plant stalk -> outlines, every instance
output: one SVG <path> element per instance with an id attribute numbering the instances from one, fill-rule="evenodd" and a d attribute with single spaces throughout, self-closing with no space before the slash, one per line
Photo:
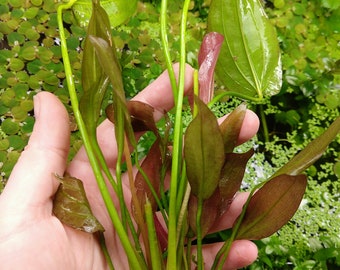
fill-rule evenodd
<path id="1" fill-rule="evenodd" d="M 62 13 L 63 11 L 72 7 L 76 0 L 71 0 L 70 2 L 60 5 L 57 10 L 57 17 L 60 36 L 61 44 L 61 48 L 67 84 L 71 101 L 72 108 L 77 122 L 88 158 L 91 165 L 100 191 L 112 222 L 119 236 L 128 257 L 130 263 L 133 269 L 146 269 L 132 246 L 129 238 L 119 218 L 118 212 L 112 200 L 101 171 L 101 167 L 94 153 L 94 149 L 93 148 L 83 120 L 79 108 L 79 104 L 72 73 L 71 65 L 69 59 L 65 33 L 63 25 Z M 107 263 L 112 266 L 112 260 Z"/>
<path id="2" fill-rule="evenodd" d="M 175 103 L 176 111 L 175 115 L 174 134 L 173 152 L 172 161 L 171 175 L 170 190 L 169 217 L 168 240 L 168 254 L 167 269 L 174 269 L 177 264 L 177 226 L 178 214 L 176 210 L 177 202 L 177 198 L 178 180 L 180 177 L 182 154 L 182 140 L 183 134 L 182 113 L 184 94 L 185 67 L 186 61 L 186 51 L 185 40 L 187 17 L 190 0 L 185 0 L 183 8 L 181 23 L 181 28 L 180 39 L 181 43 L 180 48 L 180 64 L 178 84 L 178 91 L 177 98 L 175 98 Z M 162 17 L 165 17 L 166 0 L 162 0 Z M 165 27 L 163 18 L 162 28 Z M 167 46 L 163 50 L 168 51 Z M 176 97 L 175 92 L 173 97 Z"/>

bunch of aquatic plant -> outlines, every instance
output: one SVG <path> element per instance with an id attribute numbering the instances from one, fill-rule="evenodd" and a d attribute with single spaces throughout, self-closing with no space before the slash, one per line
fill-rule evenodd
<path id="1" fill-rule="evenodd" d="M 214 69 L 227 88 L 226 94 L 258 102 L 280 90 L 281 84 L 280 53 L 274 28 L 269 22 L 258 0 L 213 0 L 209 9 L 208 31 L 203 40 L 198 56 L 199 69 L 194 72 L 194 88 L 188 100 L 192 113 L 192 120 L 185 129 L 183 123 L 184 90 L 186 66 L 186 23 L 190 1 L 184 0 L 181 22 L 179 75 L 176 79 L 169 51 L 167 37 L 167 0 L 162 1 L 160 18 L 161 36 L 166 63 L 172 87 L 174 100 L 174 120 L 165 119 L 167 128 L 161 133 L 153 117 L 154 108 L 146 103 L 126 100 L 120 67 L 111 33 L 111 24 L 107 12 L 98 1 L 91 2 L 91 15 L 87 24 L 87 35 L 84 43 L 82 65 L 82 82 L 83 94 L 79 101 L 75 90 L 62 21 L 62 10 L 73 7 L 77 12 L 82 11 L 75 0 L 58 7 L 58 17 L 62 52 L 67 82 L 73 110 L 82 139 L 109 216 L 125 251 L 131 269 L 190 269 L 194 262 L 198 269 L 204 269 L 203 240 L 213 225 L 227 210 L 240 188 L 247 164 L 254 151 L 250 149 L 244 153 L 237 153 L 235 149 L 246 111 L 246 104 L 241 104 L 220 125 L 210 109 L 211 105 L 223 96 L 214 96 Z M 230 230 L 230 234 L 216 255 L 212 269 L 221 269 L 227 257 L 233 241 L 243 239 L 255 240 L 264 238 L 274 233 L 290 220 L 300 205 L 307 183 L 307 178 L 303 173 L 323 152 L 340 131 L 340 118 L 337 118 L 327 131 L 312 142 L 270 177 L 250 190 L 242 211 Z M 54 214 L 67 224 L 90 233 L 99 233 L 103 240 L 103 227 L 92 213 L 80 180 L 66 174 L 65 176 L 57 176 L 61 183 L 54 202 Z M 97 140 L 96 132 L 105 92 L 111 90 L 112 102 L 105 110 L 107 118 L 116 126 L 108 140 L 115 138 L 118 152 L 114 176 L 110 170 Z M 136 132 L 150 132 L 154 134 L 155 140 L 143 161 L 138 160 Z M 122 171 L 127 171 L 131 194 L 131 210 L 127 204 L 123 190 Z M 110 267 L 115 267 L 103 242 L 103 251 Z M 119 200 L 117 206 L 110 194 L 111 188 Z M 133 164 L 138 170 L 134 177 Z M 170 180 L 166 178 L 170 172 Z"/>

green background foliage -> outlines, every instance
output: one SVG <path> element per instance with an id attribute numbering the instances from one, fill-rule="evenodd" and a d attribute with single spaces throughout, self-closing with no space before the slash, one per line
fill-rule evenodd
<path id="1" fill-rule="evenodd" d="M 282 52 L 283 74 L 283 85 L 279 94 L 269 98 L 262 105 L 248 104 L 250 108 L 264 115 L 268 128 L 269 141 L 264 141 L 265 133 L 261 130 L 256 138 L 237 150 L 244 151 L 255 144 L 256 153 L 249 163 L 244 189 L 268 177 L 298 151 L 304 148 L 308 142 L 320 134 L 339 115 L 340 97 L 340 5 L 338 0 L 272 0 L 265 3 L 266 11 L 277 32 Z M 72 116 L 61 56 L 56 17 L 56 3 L 52 0 L 0 0 L 0 186 L 1 192 L 21 152 L 26 145 L 34 124 L 33 96 L 40 91 L 50 91 L 58 96 Z M 340 264 L 340 180 L 340 140 L 339 135 L 321 159 L 307 172 L 309 177 L 307 191 L 299 210 L 290 222 L 272 237 L 257 242 L 260 249 L 260 258 L 248 269 L 336 269 Z M 124 24 L 116 28 L 112 32 L 121 63 L 126 97 L 132 97 L 155 79 L 165 68 L 159 32 L 159 0 L 139 1 L 136 14 Z M 197 54 L 200 42 L 206 30 L 206 19 L 210 0 L 192 1 L 188 18 L 187 45 L 187 62 L 197 68 Z M 82 96 L 82 89 L 80 84 L 82 51 L 85 30 L 78 25 L 71 10 L 63 15 L 69 51 L 78 94 Z M 169 2 L 169 42 L 173 61 L 178 60 L 179 42 L 179 24 L 181 0 L 174 0 Z M 217 103 L 213 109 L 217 115 L 226 113 L 240 103 L 238 99 L 228 98 L 226 103 Z M 71 139 L 70 160 L 81 145 L 76 126 Z M 147 135 L 138 149 L 145 150 L 151 143 Z M 221 92 L 224 88 L 221 82 L 217 82 L 216 91 Z M 107 96 L 103 105 L 105 107 L 111 97 Z"/>

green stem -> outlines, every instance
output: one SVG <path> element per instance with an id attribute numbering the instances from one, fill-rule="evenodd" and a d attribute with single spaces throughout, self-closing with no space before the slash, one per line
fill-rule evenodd
<path id="1" fill-rule="evenodd" d="M 186 171 L 185 162 L 183 159 L 181 169 L 182 167 L 182 174 L 180 179 L 179 184 L 177 195 L 176 212 L 176 213 L 180 213 L 180 210 L 183 204 L 183 199 L 187 190 L 188 182 L 186 176 Z M 179 230 L 181 229 L 179 228 L 178 228 Z"/>
<path id="2" fill-rule="evenodd" d="M 187 269 L 191 269 L 191 263 L 192 257 L 191 259 L 192 245 L 192 239 L 191 237 L 187 237 L 187 245 L 186 258 L 187 256 L 186 261 L 187 265 L 186 267 Z"/>
<path id="3" fill-rule="evenodd" d="M 161 201 L 158 197 L 158 195 L 151 182 L 148 176 L 139 164 L 138 156 L 136 153 L 135 158 L 135 165 L 138 170 L 142 175 L 146 182 L 154 198 L 161 213 L 163 218 L 166 225 L 168 225 L 168 221 L 167 216 L 165 210 Z"/>
<path id="4" fill-rule="evenodd" d="M 235 224 L 234 224 L 232 229 L 232 233 L 229 239 L 226 240 L 226 241 L 219 251 L 216 256 L 212 267 L 211 270 L 220 269 L 218 270 L 223 269 L 223 266 L 229 254 L 230 249 L 232 244 L 236 237 L 240 226 L 242 222 L 249 204 L 251 199 L 253 195 L 260 187 L 264 185 L 267 181 L 263 182 L 265 183 L 261 183 L 255 186 L 251 191 L 242 209 L 241 213 L 237 219 Z"/>
<path id="5" fill-rule="evenodd" d="M 269 134 L 268 127 L 264 111 L 263 104 L 258 105 L 260 106 L 260 111 L 261 125 L 263 130 L 264 138 L 265 142 L 269 142 Z"/>
<path id="6" fill-rule="evenodd" d="M 253 97 L 236 92 L 230 91 L 226 91 L 220 94 L 215 96 L 209 103 L 209 107 L 210 107 L 215 103 L 217 102 L 222 98 L 226 96 L 232 96 L 237 97 L 243 99 L 254 101 L 254 102 L 259 103 L 263 102 L 263 98 L 259 98 Z"/>
<path id="7" fill-rule="evenodd" d="M 92 146 L 99 163 L 102 169 L 109 181 L 113 188 L 116 194 L 118 192 L 117 188 L 117 184 L 110 171 L 108 166 L 107 165 L 105 158 L 102 151 L 101 150 L 97 140 L 95 139 L 93 139 L 92 142 Z M 97 137 L 91 136 L 90 137 L 90 138 L 95 138 Z"/>
<path id="8" fill-rule="evenodd" d="M 104 178 L 101 171 L 101 167 L 94 153 L 95 153 L 79 109 L 79 104 L 73 79 L 71 66 L 68 54 L 68 51 L 66 43 L 65 31 L 64 31 L 62 15 L 63 10 L 68 9 L 77 1 L 75 0 L 71 0 L 70 2 L 60 5 L 57 10 L 57 17 L 60 36 L 61 44 L 61 48 L 67 84 L 71 101 L 72 108 L 77 122 L 88 158 L 91 165 L 100 191 L 112 222 L 120 238 L 123 247 L 128 257 L 130 263 L 133 269 L 147 269 L 141 262 L 141 260 L 132 246 L 129 238 L 119 218 L 119 215 L 111 198 L 111 194 L 109 192 Z"/>
<path id="9" fill-rule="evenodd" d="M 147 201 L 144 207 L 145 211 L 145 215 L 148 233 L 149 243 L 150 252 L 152 269 L 155 270 L 160 270 L 163 268 L 162 265 L 162 258 L 159 247 L 158 242 L 158 240 L 155 228 L 153 217 L 152 209 L 151 205 L 149 201 Z"/>
<path id="10" fill-rule="evenodd" d="M 110 270 L 114 270 L 114 268 L 113 264 L 111 260 L 111 258 L 107 249 L 106 243 L 105 240 L 104 234 L 103 232 L 99 232 L 99 240 L 101 248 L 104 254 L 106 260 L 109 266 Z"/>
<path id="11" fill-rule="evenodd" d="M 187 217 L 187 212 L 189 197 L 190 199 L 191 188 L 189 184 L 186 185 L 186 190 L 183 198 L 181 207 L 179 213 L 178 222 L 177 229 L 178 227 L 177 234 L 178 237 L 177 242 L 177 246 L 180 241 L 180 232 L 183 226 L 185 218 Z M 184 236 L 184 234 L 181 235 Z"/>
<path id="12" fill-rule="evenodd" d="M 177 202 L 177 191 L 181 165 L 182 156 L 182 137 L 183 133 L 182 116 L 182 111 L 184 95 L 185 63 L 186 57 L 185 38 L 187 18 L 188 11 L 190 0 L 185 0 L 183 8 L 180 39 L 181 43 L 180 56 L 180 64 L 178 90 L 177 100 L 175 100 L 176 113 L 175 114 L 174 137 L 173 150 L 171 174 L 170 190 L 169 217 L 168 240 L 168 254 L 167 269 L 173 269 L 177 264 L 177 214 L 176 210 Z M 167 1 L 163 0 L 162 3 Z"/>
<path id="13" fill-rule="evenodd" d="M 194 71 L 194 76 L 193 80 L 194 86 L 193 88 L 194 92 L 194 96 L 199 96 L 199 84 L 198 71 L 196 68 Z M 198 111 L 197 105 L 194 101 L 193 106 L 193 117 L 195 117 L 196 116 Z"/>
<path id="14" fill-rule="evenodd" d="M 203 200 L 200 196 L 198 199 L 197 206 L 196 221 L 197 239 L 197 269 L 199 270 L 203 270 L 204 268 L 203 252 L 202 247 L 202 234 L 201 221 L 203 206 Z"/>
<path id="15" fill-rule="evenodd" d="M 163 52 L 165 57 L 166 64 L 170 80 L 173 93 L 174 97 L 175 104 L 176 104 L 178 95 L 178 89 L 175 75 L 172 63 L 167 36 L 167 0 L 162 0 L 161 7 L 160 21 L 161 29 L 161 39 L 163 48 Z"/>

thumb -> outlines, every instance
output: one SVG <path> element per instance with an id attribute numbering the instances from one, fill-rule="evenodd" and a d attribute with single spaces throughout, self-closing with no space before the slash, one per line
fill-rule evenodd
<path id="1" fill-rule="evenodd" d="M 26 211 L 31 208 L 38 209 L 46 208 L 47 203 L 49 212 L 52 206 L 51 198 L 55 193 L 59 183 L 53 176 L 54 172 L 62 176 L 65 171 L 70 138 L 68 114 L 60 101 L 53 94 L 46 92 L 41 92 L 34 97 L 34 109 L 36 120 L 33 131 L 27 146 L 21 155 L 11 174 L 7 184 L 0 198 L 0 207 L 5 206 L 12 211 Z"/>

